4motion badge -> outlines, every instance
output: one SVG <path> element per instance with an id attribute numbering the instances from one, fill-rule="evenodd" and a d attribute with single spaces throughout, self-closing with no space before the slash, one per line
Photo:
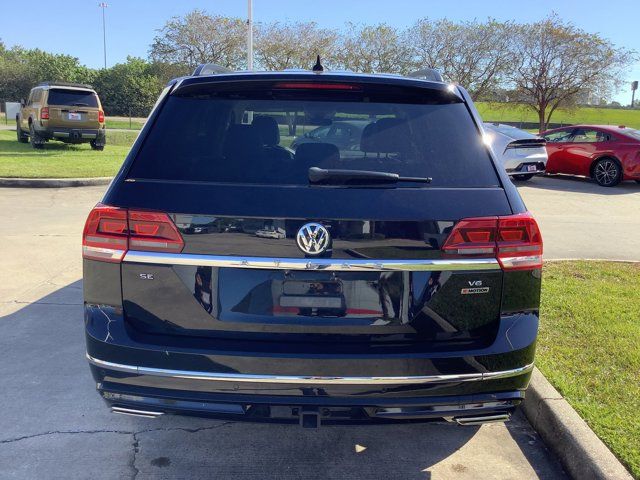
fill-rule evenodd
<path id="1" fill-rule="evenodd" d="M 468 281 L 469 287 L 461 289 L 461 295 L 480 294 L 485 294 L 489 292 L 490 288 L 481 286 L 483 285 L 481 280 L 477 280 L 473 281 Z"/>

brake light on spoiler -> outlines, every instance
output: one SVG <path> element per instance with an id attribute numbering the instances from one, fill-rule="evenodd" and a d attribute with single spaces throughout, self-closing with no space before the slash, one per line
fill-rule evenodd
<path id="1" fill-rule="evenodd" d="M 89 214 L 83 232 L 83 258 L 114 263 L 120 262 L 129 249 L 177 253 L 181 252 L 184 247 L 184 242 L 177 228 L 166 213 L 134 210 L 98 204 Z"/>
<path id="2" fill-rule="evenodd" d="M 482 256 L 491 255 L 497 259 L 503 270 L 530 270 L 542 267 L 543 242 L 538 225 L 530 212 L 507 216 L 472 218 L 463 219 L 456 224 L 441 249 L 450 256 L 457 256 L 478 255 Z"/>

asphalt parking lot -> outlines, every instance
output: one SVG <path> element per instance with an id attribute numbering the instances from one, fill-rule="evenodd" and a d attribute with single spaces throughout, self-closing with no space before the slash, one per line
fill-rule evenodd
<path id="1" fill-rule="evenodd" d="M 325 427 L 316 432 L 290 426 L 260 425 L 175 417 L 149 420 L 110 414 L 97 395 L 83 354 L 80 236 L 86 213 L 99 199 L 105 187 L 59 189 L 0 189 L 2 264 L 0 272 L 0 411 L 0 478 L 400 478 L 433 479 L 520 478 L 563 478 L 561 468 L 520 413 L 509 423 L 470 427 L 443 424 L 346 427 Z M 615 189 L 603 189 L 583 180 L 560 178 L 537 178 L 520 186 L 523 197 L 542 225 L 546 258 L 619 258 L 640 260 L 635 244 L 640 233 L 640 184 L 625 184 Z"/>

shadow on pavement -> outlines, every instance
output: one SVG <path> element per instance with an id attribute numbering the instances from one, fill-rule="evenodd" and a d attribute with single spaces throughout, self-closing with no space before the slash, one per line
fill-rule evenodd
<path id="1" fill-rule="evenodd" d="M 508 428 L 498 424 L 484 427 L 461 427 L 449 424 L 409 424 L 376 426 L 324 427 L 316 431 L 302 429 L 296 426 L 222 422 L 208 419 L 168 416 L 153 420 L 111 414 L 97 394 L 84 355 L 81 281 L 77 281 L 0 318 L 0 378 L 3 384 L 0 393 L 0 460 L 2 474 L 12 478 L 189 478 L 381 478 L 428 479 L 436 471 L 438 478 L 523 478 L 528 477 L 561 478 L 558 467 L 521 415 L 517 415 Z"/>
<path id="2" fill-rule="evenodd" d="M 566 191 L 596 195 L 607 196 L 612 196 L 636 193 L 640 192 L 640 184 L 633 181 L 628 181 L 622 182 L 614 187 L 602 187 L 589 178 L 565 175 L 546 175 L 533 178 L 527 181 L 514 181 L 515 187 L 526 187 L 556 191 Z"/>

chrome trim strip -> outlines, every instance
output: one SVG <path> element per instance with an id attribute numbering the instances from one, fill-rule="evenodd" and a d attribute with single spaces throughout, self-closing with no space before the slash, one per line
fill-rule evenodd
<path id="1" fill-rule="evenodd" d="M 86 355 L 89 362 L 98 367 L 132 374 L 174 378 L 179 379 L 200 380 L 241 383 L 296 384 L 312 385 L 325 384 L 353 385 L 384 384 L 395 385 L 437 383 L 453 383 L 488 380 L 511 377 L 527 373 L 533 369 L 533 363 L 520 368 L 502 371 L 477 373 L 417 376 L 365 377 L 355 377 L 284 375 L 254 374 L 204 372 L 164 369 L 127 365 L 110 362 L 94 358 L 87 353 Z"/>
<path id="2" fill-rule="evenodd" d="M 160 416 L 164 415 L 164 412 L 142 410 L 120 407 L 115 406 L 111 408 L 112 413 L 134 416 L 139 417 L 152 418 L 156 418 Z"/>
<path id="3" fill-rule="evenodd" d="M 303 259 L 285 258 L 221 256 L 196 254 L 152 252 L 129 250 L 125 256 L 123 262 L 158 264 L 262 269 L 308 270 L 349 271 L 431 271 L 454 270 L 499 270 L 499 264 L 495 258 L 451 259 L 400 259 L 396 260 L 344 259 L 309 258 Z"/>

